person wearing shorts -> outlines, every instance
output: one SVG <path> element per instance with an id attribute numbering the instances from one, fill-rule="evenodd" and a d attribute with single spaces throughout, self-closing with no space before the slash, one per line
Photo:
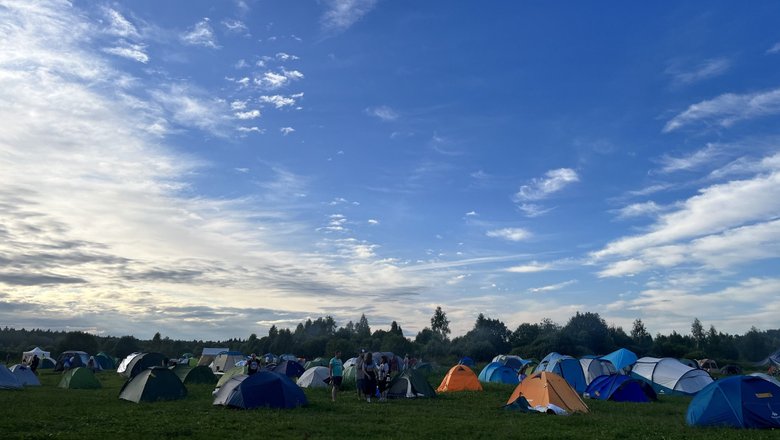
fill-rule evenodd
<path id="1" fill-rule="evenodd" d="M 332 401 L 335 402 L 337 393 L 341 386 L 343 378 L 343 364 L 340 358 L 342 353 L 338 350 L 334 352 L 334 356 L 329 362 L 329 376 L 331 380 L 332 391 L 331 393 L 332 397 Z"/>

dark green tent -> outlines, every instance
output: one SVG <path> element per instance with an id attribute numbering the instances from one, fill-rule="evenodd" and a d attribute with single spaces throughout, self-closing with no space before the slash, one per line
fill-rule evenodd
<path id="1" fill-rule="evenodd" d="M 152 402 L 160 400 L 173 400 L 182 399 L 187 396 L 187 390 L 175 373 L 164 367 L 152 367 L 144 370 L 130 379 L 125 383 L 120 391 L 119 398 L 137 403 L 141 401 Z"/>
<path id="2" fill-rule="evenodd" d="M 435 397 L 436 393 L 432 386 L 430 385 L 422 374 L 415 370 L 409 370 L 405 371 L 393 378 L 389 386 L 387 397 L 405 397 L 409 398 L 420 397 Z"/>
<path id="3" fill-rule="evenodd" d="M 184 384 L 214 384 L 217 382 L 217 378 L 208 366 L 191 367 L 185 364 L 181 364 L 175 366 L 172 370 Z"/>
<path id="4" fill-rule="evenodd" d="M 95 359 L 98 364 L 102 370 L 112 370 L 116 369 L 116 363 L 113 357 L 104 352 L 101 352 L 95 355 Z"/>
<path id="5" fill-rule="evenodd" d="M 94 374 L 89 368 L 81 367 L 77 367 L 77 368 L 66 371 L 58 385 L 60 388 L 73 389 L 98 389 L 102 387 L 101 384 Z"/>
<path id="6" fill-rule="evenodd" d="M 126 369 L 123 374 L 126 377 L 132 378 L 141 372 L 151 367 L 165 366 L 167 359 L 163 354 L 151 352 L 153 353 L 143 353 L 133 358 L 128 364 Z"/>
<path id="7" fill-rule="evenodd" d="M 304 369 L 307 370 L 312 367 L 316 366 L 320 366 L 327 367 L 329 363 L 329 360 L 321 357 L 318 357 L 310 361 L 307 361 L 304 365 Z"/>

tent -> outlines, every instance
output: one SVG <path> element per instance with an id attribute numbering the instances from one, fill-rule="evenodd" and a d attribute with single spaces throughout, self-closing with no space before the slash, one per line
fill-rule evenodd
<path id="1" fill-rule="evenodd" d="M 141 372 L 151 367 L 165 367 L 168 359 L 162 354 L 153 352 L 151 353 L 142 353 L 132 358 L 128 364 L 123 374 L 125 377 L 132 378 Z"/>
<path id="2" fill-rule="evenodd" d="M 504 365 L 498 362 L 491 362 L 483 368 L 478 377 L 479 381 L 484 382 L 489 382 L 511 384 L 515 384 L 519 383 L 517 372 L 511 368 Z"/>
<path id="3" fill-rule="evenodd" d="M 345 367 L 343 368 L 348 368 L 348 367 L 356 365 L 357 359 L 357 357 L 353 357 L 344 362 L 343 366 Z"/>
<path id="4" fill-rule="evenodd" d="M 573 388 L 561 377 L 553 373 L 543 371 L 534 374 L 524 379 L 515 389 L 507 401 L 507 405 L 511 404 L 521 397 L 525 398 L 535 409 L 544 408 L 554 411 L 557 408 L 563 409 L 568 413 L 580 412 L 585 414 L 589 412 L 588 408 Z"/>
<path id="5" fill-rule="evenodd" d="M 217 389 L 226 383 L 233 377 L 241 375 L 246 375 L 249 367 L 243 366 L 238 366 L 230 369 L 220 376 L 216 384 Z"/>
<path id="6" fill-rule="evenodd" d="M 618 371 L 626 369 L 634 364 L 638 359 L 636 354 L 629 350 L 624 348 L 619 349 L 606 355 L 600 357 L 601 360 L 609 361 Z"/>
<path id="7" fill-rule="evenodd" d="M 262 362 L 269 364 L 273 363 L 274 364 L 278 362 L 279 360 L 278 356 L 277 356 L 272 353 L 267 353 L 262 356 L 261 357 Z"/>
<path id="8" fill-rule="evenodd" d="M 187 364 L 180 364 L 175 366 L 172 370 L 181 381 L 183 384 L 214 384 L 217 382 L 217 378 L 208 366 L 201 366 L 191 367 Z"/>
<path id="9" fill-rule="evenodd" d="M 729 364 L 724 366 L 718 371 L 722 374 L 727 375 L 735 375 L 742 374 L 742 369 L 739 365 L 733 364 Z"/>
<path id="10" fill-rule="evenodd" d="M 699 368 L 699 366 L 697 362 L 690 359 L 684 358 L 680 358 L 676 360 L 680 361 L 679 362 L 692 368 Z"/>
<path id="11" fill-rule="evenodd" d="M 302 389 L 297 386 L 292 380 L 285 375 L 266 370 L 262 370 L 250 376 L 241 375 L 233 377 L 216 392 L 213 404 L 230 407 L 248 409 L 261 407 L 280 408 L 292 408 L 309 404 Z"/>
<path id="12" fill-rule="evenodd" d="M 425 375 L 431 374 L 433 372 L 434 368 L 433 364 L 426 362 L 421 362 L 414 364 L 413 369 L 418 372 Z"/>
<path id="13" fill-rule="evenodd" d="M 749 376 L 754 376 L 773 383 L 780 387 L 780 380 L 772 376 L 768 375 L 764 373 L 753 373 Z"/>
<path id="14" fill-rule="evenodd" d="M 765 366 L 765 367 L 769 366 L 780 367 L 780 348 L 778 350 L 772 353 L 760 362 L 755 363 L 756 366 Z"/>
<path id="15" fill-rule="evenodd" d="M 98 389 L 102 387 L 101 384 L 91 369 L 83 367 L 78 367 L 64 373 L 58 385 L 60 388 L 73 389 Z"/>
<path id="16" fill-rule="evenodd" d="M 716 361 L 711 359 L 700 359 L 702 360 L 697 360 L 697 366 L 702 369 L 707 370 L 705 371 L 712 372 L 718 370 L 719 368 Z"/>
<path id="17" fill-rule="evenodd" d="M 187 395 L 187 390 L 175 373 L 164 367 L 152 367 L 143 370 L 136 375 L 130 378 L 123 386 L 120 391 L 119 398 L 137 403 L 141 401 L 150 402 L 162 400 L 176 400 L 185 398 Z"/>
<path id="18" fill-rule="evenodd" d="M 212 363 L 216 357 L 220 353 L 229 351 L 229 348 L 204 348 L 201 354 L 201 356 L 198 360 L 197 366 L 207 366 L 211 367 Z"/>
<path id="19" fill-rule="evenodd" d="M 703 388 L 690 402 L 686 415 L 686 423 L 691 426 L 727 426 L 739 428 L 780 428 L 780 387 L 770 382 L 754 376 L 732 376 L 712 383 Z"/>
<path id="20" fill-rule="evenodd" d="M 458 364 L 452 367 L 445 376 L 436 391 L 439 392 L 476 391 L 483 391 L 482 385 L 479 381 L 477 376 L 468 366 Z"/>
<path id="21" fill-rule="evenodd" d="M 587 385 L 586 378 L 579 360 L 572 357 L 553 352 L 542 359 L 534 372 L 546 371 L 554 373 L 564 378 L 575 390 L 578 394 L 584 392 Z"/>
<path id="22" fill-rule="evenodd" d="M 631 376 L 644 380 L 650 384 L 658 394 L 691 395 L 695 394 L 714 380 L 705 370 L 692 368 L 681 363 L 675 358 L 662 358 L 644 357 L 637 360 L 632 369 Z"/>
<path id="23" fill-rule="evenodd" d="M 141 354 L 140 352 L 133 352 L 127 356 L 121 361 L 119 363 L 117 367 L 117 373 L 123 375 L 124 375 L 125 372 L 129 363 L 137 356 Z"/>
<path id="24" fill-rule="evenodd" d="M 308 370 L 313 367 L 318 366 L 327 367 L 329 363 L 329 360 L 321 357 L 318 357 L 314 359 L 309 361 L 307 361 L 304 365 L 304 370 Z"/>
<path id="25" fill-rule="evenodd" d="M 10 368 L 10 371 L 17 379 L 23 386 L 40 386 L 41 384 L 38 378 L 28 366 L 20 364 L 16 364 Z"/>
<path id="26" fill-rule="evenodd" d="M 116 363 L 113 357 L 108 354 L 104 352 L 100 352 L 95 356 L 95 360 L 100 368 L 100 369 L 105 370 L 112 370 L 116 368 Z"/>
<path id="27" fill-rule="evenodd" d="M 45 357 L 40 359 L 40 363 L 39 364 L 38 369 L 54 369 L 56 365 L 56 360 L 53 360 L 55 359 L 49 357 Z"/>
<path id="28" fill-rule="evenodd" d="M 462 357 L 464 358 L 459 359 L 458 363 L 472 368 L 476 366 L 476 364 L 473 359 L 467 356 Z"/>
<path id="29" fill-rule="evenodd" d="M 303 388 L 325 388 L 329 386 L 325 381 L 329 376 L 329 368 L 324 366 L 315 366 L 306 370 L 297 381 L 297 385 Z"/>
<path id="30" fill-rule="evenodd" d="M 246 359 L 246 357 L 243 353 L 239 352 L 229 351 L 223 351 L 216 356 L 211 364 L 213 372 L 223 372 L 235 367 L 237 363 L 241 361 Z"/>
<path id="31" fill-rule="evenodd" d="M 299 377 L 303 374 L 305 370 L 301 364 L 296 361 L 290 360 L 284 360 L 274 367 L 273 367 L 272 371 L 285 375 L 291 378 L 295 378 Z"/>
<path id="32" fill-rule="evenodd" d="M 346 367 L 345 366 L 342 378 L 343 383 L 355 383 L 356 381 L 356 368 L 355 364 L 350 366 Z"/>
<path id="33" fill-rule="evenodd" d="M 392 398 L 407 397 L 405 398 L 424 397 L 435 397 L 437 394 L 421 373 L 416 370 L 408 369 L 393 378 L 388 387 L 387 396 Z"/>
<path id="34" fill-rule="evenodd" d="M 57 359 L 54 371 L 62 371 L 68 368 L 85 367 L 89 361 L 89 356 L 86 352 L 80 351 L 69 350 L 62 353 Z M 67 368 L 65 364 L 69 364 Z"/>
<path id="35" fill-rule="evenodd" d="M 608 361 L 596 358 L 584 358 L 579 361 L 584 374 L 586 383 L 588 385 L 596 378 L 603 375 L 608 375 L 617 374 L 617 371 L 612 363 Z"/>
<path id="36" fill-rule="evenodd" d="M 33 356 L 37 355 L 40 359 L 47 358 L 51 358 L 51 352 L 45 351 L 38 347 L 36 347 L 31 350 L 23 352 L 22 363 L 29 364 L 33 357 Z"/>
<path id="37" fill-rule="evenodd" d="M 534 361 L 524 359 L 519 356 L 513 355 L 496 355 L 492 360 L 492 362 L 498 362 L 511 368 L 518 372 L 524 367 Z"/>
<path id="38" fill-rule="evenodd" d="M 12 372 L 4 365 L 0 363 L 0 389 L 21 389 L 23 386 Z"/>
<path id="39" fill-rule="evenodd" d="M 657 395 L 650 385 L 643 381 L 624 375 L 613 374 L 600 376 L 591 381 L 585 392 L 585 397 L 602 400 L 610 400 L 618 402 L 630 402 L 645 403 L 657 400 Z"/>

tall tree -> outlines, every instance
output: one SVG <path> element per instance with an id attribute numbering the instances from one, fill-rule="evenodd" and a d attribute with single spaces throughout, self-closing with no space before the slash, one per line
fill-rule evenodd
<path id="1" fill-rule="evenodd" d="M 703 348 L 703 344 L 705 340 L 705 333 L 701 321 L 697 318 L 695 318 L 692 324 L 691 329 L 691 334 L 695 342 L 697 350 Z"/>
<path id="2" fill-rule="evenodd" d="M 367 319 L 365 315 L 366 314 L 362 314 L 359 322 L 355 326 L 355 332 L 357 337 L 361 340 L 365 340 L 370 339 L 371 335 L 371 330 Z"/>
<path id="3" fill-rule="evenodd" d="M 449 325 L 450 321 L 447 319 L 446 314 L 442 309 L 441 306 L 437 306 L 431 319 L 431 329 L 440 336 L 442 340 L 447 340 L 448 336 L 451 332 Z"/>

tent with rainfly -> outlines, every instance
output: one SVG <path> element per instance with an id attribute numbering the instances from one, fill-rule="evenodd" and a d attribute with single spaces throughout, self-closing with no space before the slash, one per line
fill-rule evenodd
<path id="1" fill-rule="evenodd" d="M 122 359 L 117 366 L 117 370 L 116 368 L 117 373 L 121 375 L 125 375 L 125 373 L 129 364 L 135 357 L 143 353 L 137 352 L 133 352 Z"/>
<path id="2" fill-rule="evenodd" d="M 68 368 L 85 367 L 89 361 L 89 356 L 85 351 L 68 350 L 61 353 L 57 360 L 54 371 L 63 371 Z"/>
<path id="3" fill-rule="evenodd" d="M 624 375 L 612 374 L 597 377 L 589 384 L 585 392 L 585 396 L 590 398 L 602 400 L 610 400 L 618 402 L 626 402 L 645 403 L 657 400 L 657 395 L 650 385 L 643 381 Z"/>
<path id="4" fill-rule="evenodd" d="M 298 362 L 294 360 L 283 360 L 272 369 L 272 371 L 282 374 L 292 378 L 296 378 L 301 376 L 305 370 L 302 365 Z"/>
<path id="5" fill-rule="evenodd" d="M 516 371 L 499 362 L 491 362 L 482 369 L 477 379 L 482 382 L 487 382 L 511 384 L 517 384 L 519 381 Z"/>
<path id="6" fill-rule="evenodd" d="M 780 380 L 774 377 L 768 375 L 764 373 L 751 373 L 750 376 L 753 376 L 761 378 L 761 379 L 769 381 L 780 387 Z"/>
<path id="7" fill-rule="evenodd" d="M 64 373 L 58 385 L 60 388 L 71 389 L 99 389 L 102 387 L 100 382 L 90 368 L 78 367 Z"/>
<path id="8" fill-rule="evenodd" d="M 526 399 L 531 407 L 538 409 L 546 409 L 559 408 L 564 410 L 568 413 L 580 412 L 583 413 L 588 413 L 589 409 L 574 389 L 561 377 L 553 373 L 543 371 L 534 374 L 524 379 L 515 389 L 507 401 L 507 406 L 512 404 L 521 397 Z"/>
<path id="9" fill-rule="evenodd" d="M 184 384 L 214 384 L 217 382 L 217 378 L 208 366 L 200 366 L 192 367 L 187 364 L 180 364 L 175 366 L 172 370 Z"/>
<path id="10" fill-rule="evenodd" d="M 307 405 L 308 401 L 302 389 L 297 386 L 290 378 L 285 375 L 266 370 L 262 370 L 250 376 L 244 375 L 234 376 L 216 392 L 213 404 L 236 408 L 249 409 L 261 407 L 280 408 L 292 408 Z"/>
<path id="11" fill-rule="evenodd" d="M 164 354 L 153 352 L 148 353 L 142 353 L 132 358 L 127 365 L 123 375 L 129 378 L 132 378 L 141 372 L 152 367 L 166 367 L 167 359 Z"/>
<path id="12" fill-rule="evenodd" d="M 304 365 L 304 370 L 308 370 L 313 367 L 318 366 L 327 367 L 329 362 L 329 360 L 321 357 L 318 357 L 306 362 Z"/>
<path id="13" fill-rule="evenodd" d="M 108 354 L 104 352 L 100 352 L 95 356 L 95 360 L 99 366 L 103 370 L 112 370 L 116 368 L 116 363 L 113 357 Z"/>
<path id="14" fill-rule="evenodd" d="M 657 393 L 671 395 L 694 395 L 706 386 L 713 382 L 712 377 L 704 370 L 690 367 L 673 358 L 662 358 L 644 357 L 637 360 L 632 369 L 631 376 L 648 382 Z"/>
<path id="15" fill-rule="evenodd" d="M 21 389 L 23 386 L 16 377 L 4 364 L 0 364 L 0 389 Z"/>
<path id="16" fill-rule="evenodd" d="M 611 363 L 618 371 L 626 369 L 632 365 L 636 362 L 638 358 L 636 354 L 629 350 L 624 348 L 621 348 L 611 353 L 600 357 L 599 359 L 607 361 Z"/>
<path id="17" fill-rule="evenodd" d="M 297 385 L 303 388 L 325 388 L 329 386 L 325 381 L 329 376 L 329 368 L 324 366 L 315 366 L 306 370 L 297 381 Z"/>
<path id="18" fill-rule="evenodd" d="M 534 372 L 544 371 L 553 373 L 565 379 L 578 394 L 584 392 L 587 385 L 586 378 L 579 360 L 567 355 L 563 355 L 555 352 L 553 352 L 544 357 Z"/>
<path id="19" fill-rule="evenodd" d="M 586 384 L 590 384 L 594 379 L 600 376 L 607 375 L 617 374 L 617 371 L 611 362 L 596 358 L 583 358 L 579 360 L 585 378 Z"/>
<path id="20" fill-rule="evenodd" d="M 128 380 L 121 388 L 119 398 L 138 403 L 142 401 L 147 402 L 152 402 L 162 400 L 176 400 L 185 398 L 187 395 L 187 390 L 175 373 L 164 367 L 151 367 L 142 371 Z"/>
<path id="21" fill-rule="evenodd" d="M 732 376 L 711 383 L 705 387 L 691 400 L 686 415 L 686 423 L 691 426 L 727 426 L 739 428 L 780 428 L 780 387 L 770 382 L 754 376 Z"/>
<path id="22" fill-rule="evenodd" d="M 408 369 L 393 378 L 389 385 L 387 392 L 387 396 L 393 398 L 436 397 L 436 392 L 427 381 L 423 375 L 414 369 Z"/>
<path id="23" fill-rule="evenodd" d="M 32 371 L 28 366 L 20 364 L 16 364 L 10 368 L 10 371 L 17 379 L 23 386 L 39 386 L 41 385 L 40 381 L 36 375 Z"/>
<path id="24" fill-rule="evenodd" d="M 232 368 L 227 371 L 220 377 L 219 377 L 216 385 L 217 389 L 226 383 L 233 377 L 241 375 L 246 375 L 248 371 L 248 366 L 238 366 Z"/>
<path id="25" fill-rule="evenodd" d="M 482 386 L 478 379 L 477 375 L 467 366 L 459 364 L 452 367 L 445 376 L 436 391 L 439 392 L 476 391 L 483 391 Z"/>
<path id="26" fill-rule="evenodd" d="M 237 363 L 243 360 L 246 360 L 246 357 L 243 353 L 235 351 L 223 351 L 216 356 L 213 361 L 211 365 L 214 372 L 223 372 L 235 367 Z"/>

